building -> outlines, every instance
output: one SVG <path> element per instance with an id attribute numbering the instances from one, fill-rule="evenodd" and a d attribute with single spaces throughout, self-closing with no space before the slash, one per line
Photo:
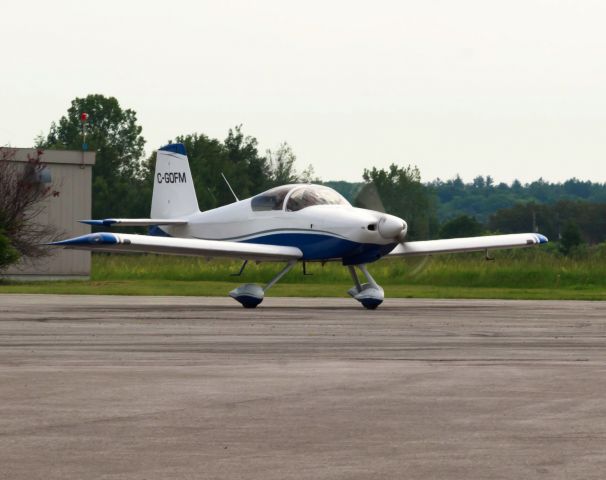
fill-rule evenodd
<path id="1" fill-rule="evenodd" d="M 51 184 L 53 189 L 59 192 L 58 196 L 46 199 L 43 211 L 38 218 L 39 222 L 50 224 L 56 227 L 61 237 L 65 238 L 90 233 L 90 227 L 77 221 L 91 218 L 91 200 L 92 168 L 95 163 L 95 152 L 55 150 L 45 150 L 41 158 L 46 167 L 42 176 L 43 181 Z M 91 267 L 91 252 L 53 249 L 50 256 L 34 260 L 22 261 L 3 272 L 4 277 L 28 280 L 65 279 L 89 279 Z M 27 162 L 29 156 L 35 155 L 36 149 L 16 149 L 14 162 Z"/>

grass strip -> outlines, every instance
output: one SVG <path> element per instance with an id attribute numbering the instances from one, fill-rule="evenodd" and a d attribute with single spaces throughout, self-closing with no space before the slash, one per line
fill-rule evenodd
<path id="1" fill-rule="evenodd" d="M 238 284 L 234 282 L 202 281 L 173 281 L 167 282 L 155 280 L 122 280 L 120 281 L 70 281 L 15 283 L 0 283 L 0 293 L 57 294 L 108 295 L 193 296 L 226 296 L 231 289 L 235 288 Z M 583 287 L 559 289 L 545 288 L 506 288 L 413 285 L 390 285 L 385 287 L 386 298 L 458 298 L 481 299 L 533 299 L 566 300 L 606 300 L 606 290 L 602 288 Z M 331 284 L 290 283 L 277 285 L 268 291 L 267 297 L 347 297 L 346 292 L 351 285 L 343 283 Z"/>
<path id="2" fill-rule="evenodd" d="M 601 251 L 585 257 L 563 257 L 547 249 L 533 249 L 496 252 L 497 261 L 486 261 L 483 254 L 468 254 L 406 259 L 385 259 L 369 265 L 370 272 L 385 290 L 386 297 L 447 298 L 559 299 L 606 300 L 606 254 Z M 230 276 L 240 269 L 241 261 L 207 261 L 202 258 L 148 255 L 92 254 L 92 276 L 90 281 L 21 282 L 0 281 L 0 293 L 110 294 L 119 295 L 166 295 L 225 296 L 230 290 L 243 283 L 266 283 L 281 269 L 281 264 L 269 263 L 255 264 L 251 262 L 240 277 Z M 325 264 L 311 263 L 306 270 L 314 275 L 303 276 L 299 265 L 268 292 L 268 296 L 344 297 L 352 282 L 346 269 L 338 263 Z"/>

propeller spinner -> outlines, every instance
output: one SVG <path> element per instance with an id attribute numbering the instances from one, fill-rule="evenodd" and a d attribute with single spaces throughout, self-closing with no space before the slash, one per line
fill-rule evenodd
<path id="1" fill-rule="evenodd" d="M 378 231 L 381 236 L 386 239 L 393 239 L 400 243 L 403 242 L 407 232 L 407 223 L 403 220 L 395 216 L 387 214 L 383 214 L 378 223 Z"/>

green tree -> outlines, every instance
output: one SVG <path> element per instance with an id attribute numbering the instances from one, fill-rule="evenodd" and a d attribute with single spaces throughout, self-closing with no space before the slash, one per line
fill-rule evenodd
<path id="1" fill-rule="evenodd" d="M 267 150 L 267 156 L 271 170 L 271 181 L 274 186 L 296 183 L 300 180 L 295 165 L 296 157 L 290 146 L 284 141 L 275 151 Z"/>
<path id="2" fill-rule="evenodd" d="M 539 232 L 553 239 L 559 238 L 568 224 L 572 222 L 577 226 L 584 241 L 591 244 L 596 244 L 606 241 L 606 203 L 596 203 L 583 201 L 561 200 L 553 204 L 538 204 L 533 202 L 517 204 L 513 207 L 500 210 L 491 215 L 489 225 L 490 230 L 502 233 Z"/>
<path id="3" fill-rule="evenodd" d="M 296 156 L 289 143 L 283 142 L 275 151 L 267 150 L 267 160 L 269 164 L 270 173 L 270 182 L 271 186 L 277 186 L 296 183 L 319 183 L 321 180 L 316 176 L 312 165 L 308 165 L 308 167 L 299 173 L 296 168 L 295 164 L 296 160 Z"/>
<path id="4" fill-rule="evenodd" d="M 319 181 L 315 177 L 311 166 L 299 174 L 295 167 L 296 156 L 290 146 L 284 142 L 274 151 L 268 150 L 265 157 L 259 153 L 257 139 L 243 133 L 242 126 L 238 125 L 228 131 L 228 135 L 223 141 L 198 133 L 177 136 L 173 141 L 185 144 L 200 209 L 206 210 L 233 202 L 234 198 L 221 175 L 223 172 L 239 199 L 251 197 L 265 190 L 277 185 L 300 182 Z M 147 184 L 153 185 L 152 175 L 155 163 L 155 154 L 151 155 L 146 165 Z"/>
<path id="5" fill-rule="evenodd" d="M 363 184 L 359 182 L 335 181 L 327 181 L 322 184 L 335 190 L 342 195 L 351 203 L 355 203 L 355 199 L 356 195 L 362 188 Z"/>
<path id="6" fill-rule="evenodd" d="M 174 141 L 184 144 L 187 152 L 200 210 L 213 208 L 233 200 L 219 174 L 225 170 L 226 153 L 223 144 L 219 140 L 211 138 L 203 134 L 196 133 L 176 137 Z M 150 173 L 153 173 L 155 162 L 155 153 L 153 157 L 154 162 L 150 166 Z M 230 177 L 229 170 L 225 175 Z"/>
<path id="7" fill-rule="evenodd" d="M 142 161 L 145 141 L 141 134 L 142 128 L 138 125 L 135 111 L 131 109 L 123 109 L 116 98 L 94 94 L 81 98 L 75 98 L 67 112 L 58 122 L 53 122 L 47 137 L 38 139 L 38 146 L 49 149 L 71 149 L 80 150 L 83 144 L 81 115 L 84 111 L 90 116 L 86 128 L 88 149 L 96 151 L 96 163 L 93 169 L 93 218 L 118 217 L 131 217 L 148 216 L 151 190 L 144 182 L 145 173 L 145 165 Z"/>
<path id="8" fill-rule="evenodd" d="M 431 238 L 437 232 L 437 225 L 435 211 L 435 199 L 431 189 L 421 183 L 420 170 L 415 166 L 400 167 L 392 163 L 387 170 L 374 167 L 370 170 L 364 169 L 363 180 L 368 184 L 372 183 L 376 187 L 376 191 L 384 206 L 386 212 L 403 218 L 409 225 L 408 233 L 411 239 Z"/>
<path id="9" fill-rule="evenodd" d="M 246 198 L 261 192 L 269 187 L 270 181 L 270 166 L 267 158 L 259 154 L 258 147 L 258 142 L 256 138 L 249 135 L 245 135 L 242 131 L 242 125 L 239 125 L 229 130 L 228 135 L 223 143 L 227 154 L 227 158 L 225 176 L 229 173 L 228 177 L 239 198 Z"/>
<path id="10" fill-rule="evenodd" d="M 484 229 L 482 224 L 473 217 L 466 215 L 461 215 L 445 223 L 440 229 L 440 238 L 455 238 L 477 236 L 481 234 Z"/>
<path id="11" fill-rule="evenodd" d="M 176 137 L 175 142 L 184 144 L 187 152 L 191 170 L 194 179 L 199 206 L 203 211 L 233 202 L 234 198 L 221 176 L 222 172 L 240 199 L 249 197 L 269 188 L 271 180 L 271 173 L 267 159 L 259 154 L 257 140 L 253 137 L 243 134 L 241 126 L 236 126 L 228 132 L 226 139 L 222 142 L 217 139 L 211 138 L 204 134 L 195 133 Z M 154 154 L 148 164 L 148 176 L 152 172 L 155 160 Z"/>
<path id="12" fill-rule="evenodd" d="M 574 249 L 576 247 L 580 246 L 583 242 L 580 229 L 577 224 L 571 221 L 567 223 L 562 232 L 560 242 L 559 248 L 561 252 L 565 255 L 569 255 Z"/>

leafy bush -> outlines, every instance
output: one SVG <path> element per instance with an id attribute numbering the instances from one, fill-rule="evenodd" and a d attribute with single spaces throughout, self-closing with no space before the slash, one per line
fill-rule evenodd
<path id="1" fill-rule="evenodd" d="M 20 257 L 19 253 L 11 244 L 9 240 L 1 230 L 0 232 L 0 271 L 1 271 L 10 265 L 16 262 Z"/>
<path id="2" fill-rule="evenodd" d="M 40 149 L 33 155 L 29 155 L 26 162 L 15 162 L 16 149 L 1 147 L 0 152 L 0 230 L 11 248 L 4 248 L 5 262 L 14 257 L 13 250 L 17 252 L 17 257 L 32 258 L 48 255 L 48 249 L 43 244 L 55 238 L 57 234 L 56 228 L 43 222 L 39 222 L 38 218 L 44 208 L 44 200 L 60 195 L 57 191 L 43 181 L 43 172 L 46 167 L 41 158 L 43 153 Z"/>

